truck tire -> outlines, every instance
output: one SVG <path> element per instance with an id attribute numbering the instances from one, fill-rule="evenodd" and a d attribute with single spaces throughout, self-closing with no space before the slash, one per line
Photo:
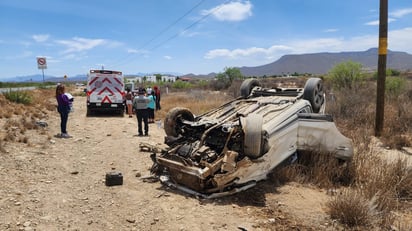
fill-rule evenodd
<path id="1" fill-rule="evenodd" d="M 179 135 L 180 126 L 180 122 L 181 120 L 194 121 L 194 116 L 190 110 L 186 108 L 180 107 L 176 107 L 172 109 L 167 113 L 167 114 L 164 121 L 164 129 L 167 136 L 171 136 L 176 137 Z"/>
<path id="2" fill-rule="evenodd" d="M 317 113 L 319 112 L 325 100 L 323 84 L 322 80 L 319 78 L 311 78 L 306 81 L 305 87 L 304 85 L 303 99 L 308 100 L 310 103 L 314 112 Z"/>
<path id="3" fill-rule="evenodd" d="M 87 108 L 86 116 L 88 117 L 92 115 L 92 112 L 90 108 Z"/>
<path id="4" fill-rule="evenodd" d="M 240 87 L 240 94 L 242 98 L 247 98 L 250 94 L 252 89 L 256 86 L 260 86 L 260 82 L 256 79 L 247 79 L 243 81 Z"/>

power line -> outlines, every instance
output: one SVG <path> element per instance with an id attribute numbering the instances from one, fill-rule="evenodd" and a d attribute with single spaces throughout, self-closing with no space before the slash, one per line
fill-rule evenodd
<path id="1" fill-rule="evenodd" d="M 162 30 L 157 34 L 150 39 L 141 46 L 138 49 L 138 51 L 142 49 L 159 37 L 171 28 L 188 15 L 195 9 L 202 4 L 202 3 L 207 0 L 202 0 L 200 1 L 188 11 L 180 17 L 178 18 Z M 111 66 L 119 66 L 125 64 L 129 62 L 131 57 L 135 55 L 135 53 L 131 53 L 126 56 L 126 57 L 121 59 Z"/>
<path id="2" fill-rule="evenodd" d="M 187 31 L 194 26 L 208 17 L 212 14 L 219 10 L 222 7 L 231 0 L 228 0 L 226 1 L 218 7 L 217 7 L 212 11 L 205 15 L 201 18 L 196 21 L 187 27 L 181 32 L 175 34 L 170 37 L 161 43 L 155 46 L 148 50 L 152 51 L 156 49 L 166 43 L 175 38 L 183 33 Z"/>
<path id="3" fill-rule="evenodd" d="M 199 2 L 187 12 L 182 16 L 180 17 L 171 24 L 165 28 L 155 36 L 144 44 L 140 49 L 144 47 L 149 44 L 161 35 L 168 30 L 173 26 L 175 25 L 185 17 L 189 14 L 196 8 L 204 2 L 206 0 L 202 0 Z"/>

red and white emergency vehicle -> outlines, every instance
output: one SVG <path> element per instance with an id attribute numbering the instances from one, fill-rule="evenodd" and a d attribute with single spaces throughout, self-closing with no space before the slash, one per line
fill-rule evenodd
<path id="1" fill-rule="evenodd" d="M 96 111 L 111 111 L 118 112 L 122 115 L 124 114 L 125 104 L 124 98 L 125 94 L 124 87 L 124 81 L 122 72 L 118 71 L 106 70 L 90 70 L 88 75 L 86 92 L 87 96 L 87 116 Z"/>

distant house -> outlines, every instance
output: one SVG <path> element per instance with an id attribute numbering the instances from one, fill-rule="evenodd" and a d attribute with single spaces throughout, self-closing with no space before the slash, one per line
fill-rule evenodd
<path id="1" fill-rule="evenodd" d="M 144 82 L 149 83 L 147 82 L 156 83 L 157 81 L 157 77 L 154 75 L 151 75 L 147 76 L 129 76 L 125 77 L 125 83 L 142 83 Z M 176 80 L 176 76 L 172 76 L 164 75 L 162 76 L 160 81 L 165 82 L 175 82 Z"/>
<path id="2" fill-rule="evenodd" d="M 191 80 L 191 78 L 186 77 L 182 77 L 180 78 L 179 79 L 179 80 L 187 82 Z"/>
<path id="3" fill-rule="evenodd" d="M 136 76 L 131 76 L 129 77 L 125 77 L 124 79 L 125 83 L 139 83 L 143 82 L 142 78 L 144 77 Z"/>
<path id="4" fill-rule="evenodd" d="M 164 82 L 175 82 L 176 80 L 176 76 L 161 76 L 161 80 Z"/>

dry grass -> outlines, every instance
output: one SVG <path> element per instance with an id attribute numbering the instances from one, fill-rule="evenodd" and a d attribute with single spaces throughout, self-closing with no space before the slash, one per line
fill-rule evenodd
<path id="1" fill-rule="evenodd" d="M 349 162 L 343 162 L 335 158 L 331 153 L 326 153 L 307 152 L 303 153 L 300 153 L 297 162 L 290 165 L 277 167 L 270 176 L 271 180 L 280 184 L 292 181 L 300 183 L 307 183 L 316 185 L 322 188 L 330 188 L 345 185 L 349 185 L 353 180 L 353 172 Z"/>
<path id="2" fill-rule="evenodd" d="M 214 92 L 198 90 L 187 90 L 187 92 L 181 92 L 171 93 L 167 95 L 163 93 L 161 100 L 161 110 L 155 112 L 155 119 L 164 119 L 168 111 L 173 108 L 178 106 L 181 107 L 189 108 L 194 115 L 199 115 L 204 113 L 215 107 L 217 107 L 233 99 L 233 97 L 229 96 L 224 93 L 220 92 Z"/>
<path id="3" fill-rule="evenodd" d="M 4 97 L 4 96 L 0 94 L 0 104 L 2 109 L 0 112 L 0 118 L 5 119 L 2 129 L 5 133 L 0 137 L 3 141 L 18 142 L 29 144 L 29 138 L 25 134 L 27 130 L 31 130 L 40 128 L 36 124 L 36 122 L 48 118 L 48 113 L 56 109 L 55 104 L 54 105 L 50 99 L 53 99 L 54 94 L 54 89 L 37 89 L 29 92 L 32 100 L 30 105 L 25 105 L 11 102 Z M 2 146 L 3 150 L 5 148 Z"/>
<path id="4" fill-rule="evenodd" d="M 351 228 L 358 227 L 365 227 L 359 229 L 387 229 L 394 225 L 394 214 L 403 211 L 412 200 L 412 170 L 408 168 L 404 160 L 397 160 L 390 162 L 382 158 L 381 151 L 372 140 L 374 125 L 375 112 L 376 86 L 372 83 L 332 93 L 327 91 L 327 113 L 332 114 L 337 125 L 342 133 L 353 140 L 356 152 L 354 158 L 350 164 L 342 164 L 328 154 L 314 153 L 305 153 L 296 164 L 276 169 L 271 178 L 281 184 L 292 181 L 317 185 L 324 188 L 335 188 L 337 193 L 328 204 L 328 208 L 330 216 Z M 33 91 L 33 105 L 24 106 L 9 102 L 0 94 L 0 118 L 6 121 L 1 129 L 6 132 L 0 140 L 0 152 L 4 152 L 4 141 L 30 143 L 25 131 L 38 128 L 33 125 L 35 121 L 47 118 L 48 113 L 56 110 L 54 95 L 54 89 Z M 385 146 L 395 148 L 412 145 L 412 89 L 394 98 L 388 97 L 385 106 L 385 119 L 384 132 L 381 140 Z M 200 115 L 237 97 L 236 91 L 239 87 L 240 83 L 236 83 L 226 93 L 197 90 L 192 89 L 185 92 L 175 92 L 168 94 L 163 93 L 161 102 L 162 110 L 156 112 L 156 119 L 164 119 L 168 111 L 176 106 L 189 108 L 196 115 Z M 286 79 L 277 79 L 277 86 L 286 86 Z M 298 87 L 302 87 L 305 81 L 301 79 L 297 79 L 294 84 Z M 399 228 L 411 226 L 402 222 L 395 225 Z M 269 87 L 269 80 L 265 79 L 264 85 Z"/>
<path id="5" fill-rule="evenodd" d="M 328 202 L 329 213 L 332 219 L 336 219 L 341 223 L 346 225 L 350 227 L 363 227 L 366 229 L 370 229 L 370 226 L 376 221 L 376 217 L 378 217 L 379 212 L 376 206 L 375 201 L 364 197 L 363 193 L 360 190 L 348 188 L 341 191 L 338 196 L 334 197 L 331 201 Z"/>
<path id="6" fill-rule="evenodd" d="M 340 216 L 339 220 L 345 224 L 350 225 L 372 224 L 388 228 L 394 223 L 393 211 L 403 210 L 408 203 L 402 201 L 411 201 L 412 187 L 412 175 L 405 159 L 395 159 L 389 162 L 382 152 L 382 148 L 370 139 L 374 135 L 376 99 L 376 86 L 372 83 L 367 84 L 358 86 L 353 89 L 345 89 L 340 92 L 334 92 L 334 100 L 329 96 L 328 113 L 332 114 L 341 131 L 352 139 L 356 148 L 356 152 L 351 167 L 353 174 L 353 183 L 348 190 L 352 190 L 352 196 L 347 197 L 340 195 L 333 199 L 333 203 L 329 203 L 329 207 L 332 217 Z M 385 117 L 384 132 L 380 139 L 385 147 L 399 149 L 406 146 L 411 146 L 412 117 L 411 104 L 411 94 L 406 92 L 395 98 L 387 97 L 385 104 Z M 346 217 L 351 217 L 354 212 L 358 210 L 368 211 L 369 217 L 364 217 L 364 221 L 349 221 Z M 360 200 L 358 204 L 349 205 L 357 197 L 362 198 L 363 204 Z M 374 212 L 370 215 L 370 207 L 373 203 Z M 347 204 L 348 210 L 344 208 Z"/>

